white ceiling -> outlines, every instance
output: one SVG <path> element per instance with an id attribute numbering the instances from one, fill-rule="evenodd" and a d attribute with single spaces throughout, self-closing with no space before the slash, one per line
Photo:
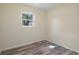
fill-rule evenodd
<path id="1" fill-rule="evenodd" d="M 30 3 L 26 4 L 29 5 L 33 7 L 39 8 L 43 10 L 47 10 L 51 8 L 56 6 L 58 4 L 54 3 Z"/>

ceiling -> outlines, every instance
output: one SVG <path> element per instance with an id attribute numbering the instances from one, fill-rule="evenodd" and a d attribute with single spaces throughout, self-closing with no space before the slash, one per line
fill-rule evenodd
<path id="1" fill-rule="evenodd" d="M 43 10 L 47 10 L 56 6 L 58 4 L 54 3 L 27 3 L 27 5 L 29 5 L 33 7 L 39 8 Z"/>

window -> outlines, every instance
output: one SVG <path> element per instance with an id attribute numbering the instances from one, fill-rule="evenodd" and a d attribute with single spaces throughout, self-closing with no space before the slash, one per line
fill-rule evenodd
<path id="1" fill-rule="evenodd" d="M 23 12 L 22 15 L 22 25 L 25 27 L 33 27 L 35 22 L 35 15 L 33 13 L 27 12 Z"/>

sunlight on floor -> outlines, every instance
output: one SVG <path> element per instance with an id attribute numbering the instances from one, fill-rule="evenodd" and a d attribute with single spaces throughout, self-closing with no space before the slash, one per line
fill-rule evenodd
<path id="1" fill-rule="evenodd" d="M 55 48 L 57 46 L 55 46 L 50 45 L 50 46 L 47 47 L 51 48 Z"/>

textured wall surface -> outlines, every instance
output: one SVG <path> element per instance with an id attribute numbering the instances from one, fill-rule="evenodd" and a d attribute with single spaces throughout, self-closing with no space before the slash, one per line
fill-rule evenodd
<path id="1" fill-rule="evenodd" d="M 45 36 L 44 35 L 45 31 L 44 33 L 44 12 L 42 10 L 35 8 L 32 7 L 25 4 L 0 4 L 0 49 L 12 48 L 13 47 L 19 46 L 25 44 L 29 44 L 37 41 L 44 40 Z M 24 12 L 31 12 L 35 14 L 35 27 L 22 27 L 21 20 L 21 13 Z"/>
<path id="2" fill-rule="evenodd" d="M 48 37 L 49 39 L 48 40 L 52 42 L 56 42 L 55 43 L 68 48 L 73 50 L 79 52 L 79 45 L 78 47 L 79 43 L 79 4 L 61 4 L 55 8 L 53 8 L 49 10 L 48 9 L 47 16 L 48 21 L 47 19 L 48 24 L 47 22 L 48 28 L 47 32 L 48 30 Z"/>

